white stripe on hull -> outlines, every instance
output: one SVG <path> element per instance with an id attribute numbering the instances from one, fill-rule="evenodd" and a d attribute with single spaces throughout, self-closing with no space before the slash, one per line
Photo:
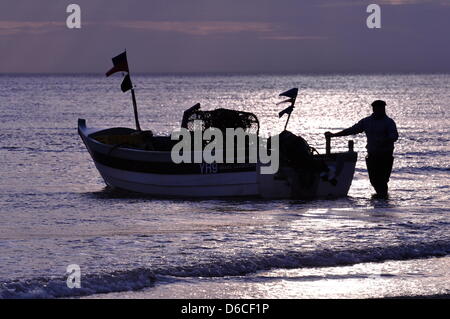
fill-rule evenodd
<path id="1" fill-rule="evenodd" d="M 353 179 L 355 166 L 354 162 L 345 162 L 339 176 L 336 177 L 337 183 L 336 185 L 331 184 L 330 182 L 319 179 L 319 183 L 316 192 L 317 197 L 337 196 L 338 197 L 347 195 L 351 185 Z"/>
<path id="2" fill-rule="evenodd" d="M 94 163 L 108 186 L 152 195 L 163 196 L 190 197 L 230 197 L 253 196 L 259 195 L 256 171 L 252 172 L 221 173 L 215 174 L 178 175 L 154 174 L 125 171 L 105 166 L 96 162 Z"/>

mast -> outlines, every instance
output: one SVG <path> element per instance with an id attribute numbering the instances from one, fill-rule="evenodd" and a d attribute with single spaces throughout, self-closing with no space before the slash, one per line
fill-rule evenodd
<path id="1" fill-rule="evenodd" d="M 131 85 L 131 92 L 133 107 L 135 120 L 136 128 L 139 131 L 141 131 L 141 129 L 138 116 L 137 104 L 135 94 L 134 88 L 132 84 Z M 128 72 L 129 77 L 130 76 L 130 72 Z M 131 83 L 131 79 L 130 77 L 130 81 Z"/>
<path id="2" fill-rule="evenodd" d="M 141 131 L 141 129 L 138 116 L 137 104 L 135 94 L 134 87 L 131 81 L 131 73 L 128 67 L 128 76 L 130 77 L 131 91 L 132 100 L 134 113 L 136 128 L 139 131 Z M 126 53 L 126 48 L 125 51 Z"/>
<path id="3" fill-rule="evenodd" d="M 112 57 L 113 66 L 106 74 L 107 77 L 117 72 L 124 72 L 128 73 L 124 77 L 121 86 L 122 92 L 126 92 L 129 90 L 131 90 L 132 101 L 133 105 L 135 121 L 137 131 L 141 131 L 141 128 L 139 122 L 138 116 L 137 105 L 134 89 L 131 79 L 127 59 L 126 50 L 120 54 L 113 58 Z"/>
<path id="4" fill-rule="evenodd" d="M 136 126 L 136 128 L 138 131 L 142 131 L 141 130 L 138 117 L 137 105 L 135 95 L 134 89 L 132 88 L 131 90 L 133 106 L 134 110 L 134 114 Z"/>
<path id="5" fill-rule="evenodd" d="M 288 116 L 285 125 L 284 130 L 286 130 L 292 112 L 295 106 L 296 96 L 297 98 L 298 92 L 298 88 L 294 88 L 280 94 L 278 95 L 288 97 L 288 99 L 277 103 L 277 105 L 288 102 L 292 104 L 291 105 L 285 109 L 280 112 L 279 113 L 279 118 L 281 118 L 284 114 L 288 114 Z"/>

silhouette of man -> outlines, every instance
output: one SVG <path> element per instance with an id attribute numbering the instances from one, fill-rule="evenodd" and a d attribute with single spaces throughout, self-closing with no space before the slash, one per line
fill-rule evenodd
<path id="1" fill-rule="evenodd" d="M 365 132 L 367 139 L 367 147 L 368 154 L 366 157 L 366 163 L 370 181 L 375 190 L 378 197 L 388 197 L 388 184 L 392 169 L 393 163 L 393 156 L 394 144 L 398 139 L 398 134 L 395 122 L 385 114 L 385 109 L 386 103 L 381 100 L 377 100 L 372 103 L 373 114 L 361 120 L 351 127 L 334 134 L 330 132 L 325 133 L 326 136 L 333 137 L 352 135 Z"/>

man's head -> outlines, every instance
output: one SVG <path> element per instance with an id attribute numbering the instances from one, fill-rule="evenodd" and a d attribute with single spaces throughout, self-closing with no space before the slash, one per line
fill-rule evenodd
<path id="1" fill-rule="evenodd" d="M 386 102 L 381 100 L 376 100 L 371 104 L 373 109 L 373 113 L 376 115 L 384 115 L 386 114 L 385 111 Z"/>

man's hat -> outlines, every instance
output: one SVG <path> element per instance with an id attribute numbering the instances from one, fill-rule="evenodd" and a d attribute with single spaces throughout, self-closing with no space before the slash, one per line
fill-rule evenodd
<path id="1" fill-rule="evenodd" d="M 386 106 L 386 102 L 382 100 L 375 100 L 371 105 L 374 107 L 384 107 Z"/>

